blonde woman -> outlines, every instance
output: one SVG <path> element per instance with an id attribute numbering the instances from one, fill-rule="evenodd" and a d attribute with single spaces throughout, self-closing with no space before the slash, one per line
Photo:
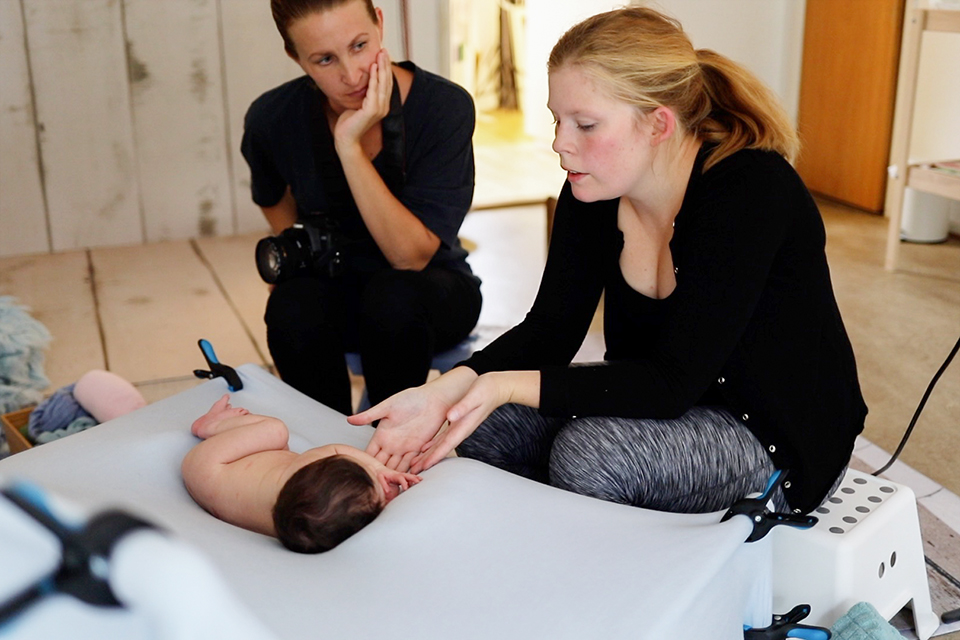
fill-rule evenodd
<path id="1" fill-rule="evenodd" d="M 450 450 L 585 495 L 657 510 L 703 512 L 724 509 L 748 493 L 761 490 L 775 469 L 788 470 L 788 479 L 775 496 L 779 508 L 808 513 L 824 501 L 843 473 L 867 411 L 859 386 L 854 357 L 833 293 L 824 250 L 825 232 L 816 204 L 789 163 L 798 150 L 797 137 L 770 92 L 750 73 L 718 53 L 694 49 L 678 22 L 648 8 L 628 8 L 594 16 L 566 32 L 549 58 L 549 107 L 556 120 L 555 150 L 569 175 L 559 198 L 552 241 L 539 293 L 527 319 L 494 343 L 432 383 L 399 394 L 350 420 L 358 424 L 381 420 L 367 451 L 392 467 L 417 473 L 440 461 Z M 571 366 L 602 292 L 604 296 L 605 362 Z"/>

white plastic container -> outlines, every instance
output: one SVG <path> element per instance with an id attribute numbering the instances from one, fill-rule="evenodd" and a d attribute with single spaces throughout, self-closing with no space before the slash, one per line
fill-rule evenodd
<path id="1" fill-rule="evenodd" d="M 901 240 L 917 243 L 940 243 L 947 240 L 949 232 L 951 201 L 943 197 L 915 190 L 910 187 L 906 187 L 903 205 L 901 223 Z"/>

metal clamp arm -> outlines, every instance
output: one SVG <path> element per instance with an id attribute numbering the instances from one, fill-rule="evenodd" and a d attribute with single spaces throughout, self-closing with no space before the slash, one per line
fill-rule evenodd
<path id="1" fill-rule="evenodd" d="M 229 390 L 233 392 L 243 389 L 243 384 L 237 372 L 233 368 L 219 362 L 212 346 L 210 342 L 204 339 L 200 339 L 198 343 L 209 367 L 209 371 L 197 369 L 193 372 L 196 377 L 210 379 L 218 377 L 222 377 L 226 380 Z"/>
<path id="2" fill-rule="evenodd" d="M 817 517 L 804 515 L 774 512 L 769 509 L 767 504 L 775 488 L 785 480 L 787 473 L 777 469 L 771 477 L 763 494 L 756 498 L 746 498 L 735 503 L 722 517 L 721 522 L 725 521 L 736 515 L 747 515 L 753 522 L 754 530 L 746 541 L 753 542 L 763 538 L 776 525 L 787 525 L 803 529 L 813 527 L 818 521 Z"/>

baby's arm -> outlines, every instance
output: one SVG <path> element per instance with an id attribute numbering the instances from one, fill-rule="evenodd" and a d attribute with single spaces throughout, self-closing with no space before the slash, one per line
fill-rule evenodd
<path id="1" fill-rule="evenodd" d="M 184 467 L 190 462 L 191 466 L 200 466 L 209 467 L 228 464 L 255 453 L 278 450 L 286 450 L 288 446 L 289 433 L 285 424 L 276 418 L 253 414 L 239 415 L 217 422 L 215 431 L 188 453 L 184 461 Z"/>
<path id="2" fill-rule="evenodd" d="M 191 428 L 191 432 L 200 438 L 205 439 L 223 431 L 253 422 L 253 420 L 232 420 L 232 418 L 250 417 L 249 411 L 243 408 L 230 406 L 229 395 L 225 393 L 206 413 L 194 421 Z M 250 416 L 255 418 L 258 416 Z"/>

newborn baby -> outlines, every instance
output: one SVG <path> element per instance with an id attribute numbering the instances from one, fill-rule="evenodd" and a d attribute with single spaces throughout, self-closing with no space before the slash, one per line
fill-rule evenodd
<path id="1" fill-rule="evenodd" d="M 288 427 L 280 419 L 248 413 L 246 409 L 231 406 L 227 394 L 192 424 L 192 433 L 203 440 L 185 455 L 181 468 L 186 488 L 197 503 L 217 518 L 252 531 L 276 537 L 286 548 L 303 553 L 315 553 L 329 550 L 371 522 L 392 499 L 422 479 L 417 475 L 391 470 L 366 453 L 348 445 L 334 444 L 314 448 L 298 454 L 288 450 Z"/>

